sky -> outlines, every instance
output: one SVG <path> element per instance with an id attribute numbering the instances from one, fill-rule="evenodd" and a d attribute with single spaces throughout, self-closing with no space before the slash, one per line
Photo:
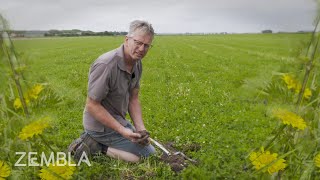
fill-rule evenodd
<path id="1" fill-rule="evenodd" d="M 0 12 L 9 22 L 11 29 L 18 30 L 27 30 L 74 29 L 98 31 L 128 31 L 129 23 L 136 19 L 148 20 L 153 26 L 156 33 L 217 33 L 221 32 L 236 33 L 245 33 L 260 32 L 266 29 L 270 29 L 275 32 L 282 31 L 286 31 L 293 32 L 303 30 L 313 30 L 317 7 L 316 0 L 161 0 L 132 0 L 57 0 L 0 0 Z"/>

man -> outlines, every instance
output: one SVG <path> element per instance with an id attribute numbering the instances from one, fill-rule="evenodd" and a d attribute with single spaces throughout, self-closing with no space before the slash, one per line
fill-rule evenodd
<path id="1" fill-rule="evenodd" d="M 129 31 L 125 38 L 124 43 L 118 48 L 101 55 L 91 66 L 89 74 L 88 87 L 88 94 L 83 119 L 83 123 L 85 130 L 85 134 L 83 134 L 81 140 L 76 141 L 76 146 L 71 146 L 71 151 L 75 151 L 78 159 L 80 153 L 84 152 L 92 154 L 100 150 L 111 157 L 133 162 L 137 162 L 142 157 L 146 157 L 155 152 L 154 146 L 150 145 L 148 138 L 149 134 L 146 130 L 143 120 L 139 98 L 140 79 L 142 74 L 142 67 L 141 60 L 147 53 L 151 46 L 154 35 L 153 27 L 146 21 L 135 20 L 130 25 Z M 128 112 L 135 126 L 125 119 L 127 111 Z"/>

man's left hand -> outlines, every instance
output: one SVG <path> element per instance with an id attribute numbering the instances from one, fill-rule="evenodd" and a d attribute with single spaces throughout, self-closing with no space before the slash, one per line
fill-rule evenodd
<path id="1" fill-rule="evenodd" d="M 143 146 L 146 146 L 150 144 L 149 137 L 150 137 L 150 133 L 149 132 L 145 130 L 143 130 L 135 132 L 138 133 L 141 135 L 141 138 L 140 138 L 135 142 Z"/>

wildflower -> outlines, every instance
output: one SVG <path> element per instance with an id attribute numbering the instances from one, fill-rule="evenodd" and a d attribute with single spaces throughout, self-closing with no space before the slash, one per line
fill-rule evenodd
<path id="1" fill-rule="evenodd" d="M 53 180 L 68 179 L 72 179 L 72 176 L 74 172 L 76 169 L 76 167 L 72 166 L 68 166 L 67 164 L 62 161 L 60 161 L 53 164 L 51 164 L 51 162 L 47 168 L 43 168 L 40 170 L 39 177 L 44 180 Z"/>
<path id="2" fill-rule="evenodd" d="M 43 85 L 38 85 L 40 84 L 33 86 L 32 89 L 30 89 L 25 95 L 24 93 L 25 102 L 26 100 L 26 105 L 29 105 L 30 104 L 30 100 L 34 100 L 38 99 L 38 97 L 41 92 L 44 88 Z M 22 104 L 19 98 L 16 98 L 13 105 L 16 110 L 22 108 Z"/>
<path id="3" fill-rule="evenodd" d="M 312 95 L 312 91 L 308 88 L 305 88 L 305 90 L 303 96 L 305 99 L 309 99 Z M 296 94 L 299 94 L 302 87 L 301 84 L 297 84 L 295 91 Z"/>
<path id="4" fill-rule="evenodd" d="M 19 138 L 23 140 L 25 140 L 29 138 L 31 138 L 35 135 L 38 135 L 42 133 L 45 128 L 49 127 L 49 123 L 47 118 L 45 118 L 35 121 L 28 125 L 23 128 L 19 135 Z"/>
<path id="5" fill-rule="evenodd" d="M 304 92 L 304 95 L 303 95 L 305 99 L 309 99 L 312 95 L 312 93 L 310 89 L 308 88 L 306 88 Z"/>
<path id="6" fill-rule="evenodd" d="M 269 167 L 262 172 L 264 172 L 268 171 L 269 174 L 272 174 L 281 170 L 283 170 L 286 168 L 287 164 L 285 164 L 285 160 L 283 159 L 277 159 L 278 154 L 276 153 L 271 154 L 270 151 L 266 151 L 265 153 L 263 146 L 261 149 L 261 152 L 252 152 L 249 157 L 249 158 L 254 166 L 255 166 L 255 169 L 258 170 L 264 168 L 264 167 L 269 165 Z"/>
<path id="7" fill-rule="evenodd" d="M 19 98 L 16 98 L 14 102 L 14 108 L 17 109 L 22 108 L 22 104 Z"/>
<path id="8" fill-rule="evenodd" d="M 287 85 L 287 87 L 290 91 L 291 88 L 296 94 L 300 93 L 302 85 L 295 79 L 291 76 L 287 74 L 283 75 L 282 79 L 284 80 Z M 310 89 L 308 88 L 306 88 L 304 92 L 303 96 L 305 99 L 309 99 L 312 95 L 312 93 Z"/>
<path id="9" fill-rule="evenodd" d="M 300 83 L 297 83 L 295 89 L 294 90 L 296 94 L 300 94 L 299 93 L 302 87 Z"/>
<path id="10" fill-rule="evenodd" d="M 316 166 L 320 168 L 320 153 L 319 154 L 318 153 L 314 159 L 314 162 Z"/>
<path id="11" fill-rule="evenodd" d="M 20 99 L 21 98 L 16 98 L 13 105 L 14 105 L 14 107 L 16 110 L 22 108 L 22 103 Z M 29 98 L 25 98 L 26 105 L 29 105 L 30 101 Z"/>
<path id="12" fill-rule="evenodd" d="M 0 178 L 1 180 L 7 177 L 11 174 L 11 170 L 9 166 L 6 162 L 0 160 Z"/>
<path id="13" fill-rule="evenodd" d="M 301 117 L 296 114 L 283 109 L 278 109 L 273 111 L 274 116 L 280 119 L 284 124 L 291 125 L 293 127 L 295 127 L 301 130 L 304 130 L 306 127 L 306 123 Z"/>
<path id="14" fill-rule="evenodd" d="M 283 75 L 282 79 L 284 80 L 287 85 L 287 87 L 290 91 L 290 89 L 295 89 L 293 90 L 297 89 L 298 84 L 300 84 L 290 75 L 287 74 Z"/>
<path id="15" fill-rule="evenodd" d="M 38 84 L 38 85 L 33 86 L 32 89 L 29 90 L 27 94 L 28 97 L 31 97 L 29 98 L 35 100 L 39 97 L 38 96 L 43 89 L 44 89 L 43 86 Z"/>

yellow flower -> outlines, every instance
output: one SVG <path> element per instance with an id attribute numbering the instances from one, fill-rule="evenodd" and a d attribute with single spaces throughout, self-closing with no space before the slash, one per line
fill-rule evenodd
<path id="1" fill-rule="evenodd" d="M 14 102 L 14 108 L 17 109 L 22 108 L 22 104 L 19 98 L 16 98 Z"/>
<path id="2" fill-rule="evenodd" d="M 22 101 L 21 103 L 20 98 L 16 98 L 13 105 L 14 105 L 14 107 L 16 110 L 22 108 Z M 29 98 L 25 97 L 26 106 L 27 104 L 28 106 L 30 102 Z"/>
<path id="3" fill-rule="evenodd" d="M 264 168 L 264 167 L 269 165 L 269 167 L 262 172 L 264 172 L 268 171 L 269 174 L 272 174 L 281 170 L 283 170 L 286 168 L 287 164 L 285 164 L 285 160 L 283 159 L 277 159 L 278 154 L 276 153 L 271 154 L 270 151 L 266 151 L 265 153 L 263 146 L 261 149 L 261 152 L 252 152 L 249 157 L 249 158 L 257 171 L 258 170 Z"/>
<path id="4" fill-rule="evenodd" d="M 304 95 L 303 95 L 305 99 L 309 99 L 312 95 L 312 93 L 310 89 L 308 88 L 306 88 L 304 92 Z"/>
<path id="5" fill-rule="evenodd" d="M 287 74 L 284 74 L 282 78 L 285 82 L 287 84 L 287 88 L 290 90 L 291 88 L 297 95 L 300 91 L 302 86 L 301 83 L 300 83 L 295 79 L 291 76 Z M 312 95 L 312 93 L 310 89 L 308 88 L 306 88 L 304 92 L 303 96 L 305 99 L 309 99 Z"/>
<path id="6" fill-rule="evenodd" d="M 11 170 L 8 164 L 3 161 L 0 160 L 0 179 L 3 179 L 7 177 L 11 174 Z"/>
<path id="7" fill-rule="evenodd" d="M 291 75 L 287 74 L 286 74 L 284 75 L 283 75 L 282 79 L 284 80 L 287 85 L 287 88 L 290 89 L 295 89 L 293 90 L 297 89 L 298 83 Z"/>
<path id="8" fill-rule="evenodd" d="M 300 83 L 297 83 L 295 89 L 294 89 L 296 94 L 300 94 L 299 93 L 302 87 Z"/>
<path id="9" fill-rule="evenodd" d="M 320 153 L 319 154 L 318 153 L 314 159 L 314 162 L 316 166 L 320 168 Z"/>
<path id="10" fill-rule="evenodd" d="M 45 118 L 38 120 L 31 123 L 23 128 L 19 135 L 19 138 L 23 140 L 25 140 L 29 138 L 31 138 L 35 135 L 41 134 L 45 128 L 49 127 L 49 120 L 48 118 Z"/>
<path id="11" fill-rule="evenodd" d="M 306 127 L 306 122 L 299 116 L 294 113 L 288 111 L 283 109 L 278 109 L 273 111 L 273 115 L 281 120 L 284 124 L 291 125 L 293 127 L 295 127 L 301 130 L 304 130 Z"/>
<path id="12" fill-rule="evenodd" d="M 41 92 L 44 88 L 42 85 L 36 85 L 31 88 L 33 89 L 30 89 L 25 95 L 24 93 L 25 102 L 26 100 L 26 105 L 29 105 L 30 103 L 30 99 L 33 100 L 39 99 L 38 98 L 38 97 Z M 16 110 L 22 108 L 22 104 L 20 100 L 20 98 L 16 98 L 13 104 L 13 105 Z"/>
<path id="13" fill-rule="evenodd" d="M 64 163 L 64 161 L 60 161 L 58 165 L 57 161 L 55 164 L 48 164 L 50 165 L 46 168 L 43 168 L 40 170 L 39 177 L 44 180 L 55 180 L 68 179 L 72 179 L 72 176 L 74 172 L 76 169 L 76 167 L 74 166 L 63 165 Z"/>
<path id="14" fill-rule="evenodd" d="M 44 88 L 43 86 L 38 84 L 38 85 L 33 86 L 33 88 L 29 90 L 27 94 L 28 94 L 27 96 L 31 98 L 29 99 L 33 99 L 35 100 L 39 97 L 38 96 L 40 93 Z"/>

